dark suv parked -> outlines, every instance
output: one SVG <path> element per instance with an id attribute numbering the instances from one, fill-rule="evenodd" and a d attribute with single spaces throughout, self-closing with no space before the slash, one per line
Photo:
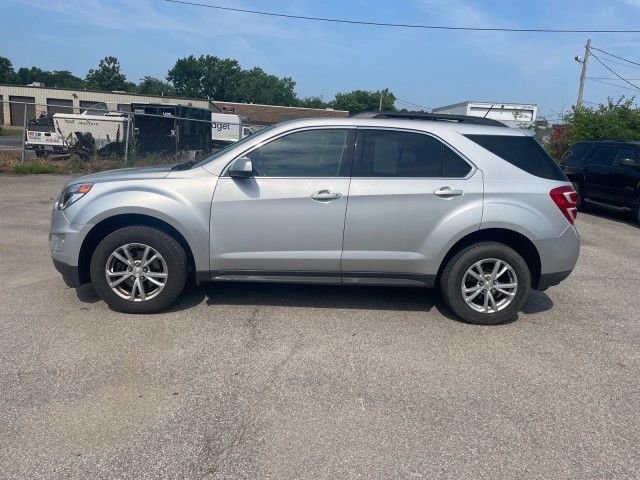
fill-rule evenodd
<path id="1" fill-rule="evenodd" d="M 633 211 L 636 218 L 640 223 L 640 142 L 636 142 L 612 140 L 582 141 L 573 145 L 561 160 L 561 167 L 572 182 L 579 195 L 578 207 L 587 204 L 596 204 L 622 211 Z"/>

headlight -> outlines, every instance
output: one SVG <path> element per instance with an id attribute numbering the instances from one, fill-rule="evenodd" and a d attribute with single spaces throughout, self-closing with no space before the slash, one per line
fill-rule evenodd
<path id="1" fill-rule="evenodd" d="M 93 184 L 74 184 L 76 185 L 71 185 L 65 188 L 60 195 L 56 203 L 56 207 L 58 210 L 62 210 L 74 203 L 81 198 L 92 189 Z"/>

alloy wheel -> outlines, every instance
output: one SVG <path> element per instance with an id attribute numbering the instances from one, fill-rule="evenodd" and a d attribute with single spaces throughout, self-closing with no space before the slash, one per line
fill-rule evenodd
<path id="1" fill-rule="evenodd" d="M 494 313 L 504 309 L 512 302 L 517 292 L 518 282 L 514 269 L 506 261 L 495 258 L 487 258 L 474 263 L 464 274 L 461 285 L 461 289 L 463 297 L 468 306 L 481 313 Z"/>
<path id="2" fill-rule="evenodd" d="M 158 251 L 147 245 L 140 243 L 129 243 L 116 248 L 107 259 L 105 271 L 107 283 L 112 290 L 119 296 L 132 302 L 142 302 L 150 300 L 158 296 L 165 286 L 168 278 L 168 270 L 166 261 Z"/>

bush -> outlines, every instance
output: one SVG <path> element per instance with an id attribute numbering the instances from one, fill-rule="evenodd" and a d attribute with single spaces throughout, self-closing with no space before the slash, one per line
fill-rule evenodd
<path id="1" fill-rule="evenodd" d="M 50 174 L 61 173 L 61 170 L 57 167 L 49 165 L 37 163 L 22 163 L 14 166 L 13 173 L 20 174 Z"/>
<path id="2" fill-rule="evenodd" d="M 585 140 L 607 139 L 640 140 L 640 108 L 634 104 L 634 98 L 627 99 L 623 96 L 616 100 L 608 99 L 606 103 L 594 108 L 588 107 L 581 107 L 575 110 L 565 118 L 566 124 L 564 138 L 570 144 Z"/>

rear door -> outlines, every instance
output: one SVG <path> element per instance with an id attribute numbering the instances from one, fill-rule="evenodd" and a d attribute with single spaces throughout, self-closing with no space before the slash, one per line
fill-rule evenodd
<path id="1" fill-rule="evenodd" d="M 610 201 L 612 196 L 609 177 L 610 176 L 617 147 L 610 144 L 597 146 L 591 153 L 588 162 L 585 168 L 585 182 L 583 196 L 587 196 L 595 199 L 599 199 L 605 201 Z"/>
<path id="2" fill-rule="evenodd" d="M 255 148 L 244 155 L 251 159 L 255 175 L 248 178 L 233 178 L 223 175 L 218 181 L 214 195 L 211 219 L 211 266 L 214 278 L 229 279 L 320 281 L 340 283 L 340 259 L 356 129 L 322 127 L 289 132 Z"/>
<path id="3" fill-rule="evenodd" d="M 434 260 L 446 243 L 464 227 L 456 222 L 462 217 L 465 225 L 479 225 L 481 221 L 483 188 L 482 173 L 477 170 L 458 153 L 435 137 L 422 132 L 394 129 L 367 128 L 358 130 L 356 160 L 349 194 L 342 259 L 343 283 L 418 283 L 430 285 L 434 280 L 437 267 Z M 447 224 L 451 224 L 455 231 L 447 228 Z"/>

